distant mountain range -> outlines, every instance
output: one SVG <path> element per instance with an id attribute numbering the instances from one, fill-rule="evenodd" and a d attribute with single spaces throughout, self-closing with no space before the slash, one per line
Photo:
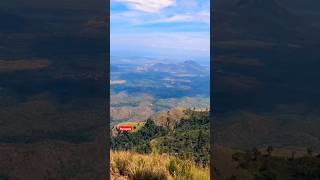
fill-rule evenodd
<path id="1" fill-rule="evenodd" d="M 175 63 L 177 64 L 169 63 L 162 63 L 148 64 L 137 67 L 137 69 L 136 70 L 140 72 L 156 72 L 175 73 L 185 73 L 198 75 L 199 74 L 205 73 L 206 71 L 209 72 L 209 69 L 205 67 L 198 64 L 197 62 L 188 60 L 190 61 L 185 61 L 181 63 Z"/>

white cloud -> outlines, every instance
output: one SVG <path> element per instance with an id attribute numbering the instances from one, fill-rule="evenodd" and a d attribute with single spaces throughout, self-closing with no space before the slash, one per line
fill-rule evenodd
<path id="1" fill-rule="evenodd" d="M 133 26 L 138 25 L 149 25 L 165 23 L 204 23 L 209 25 L 210 23 L 210 13 L 207 11 L 201 11 L 196 13 L 190 14 L 192 13 L 184 14 L 177 14 L 169 16 L 161 16 L 163 17 L 156 16 L 152 16 L 144 15 L 140 12 L 134 11 L 128 11 L 124 12 L 118 13 L 113 13 L 111 16 L 111 22 L 124 22 L 128 23 Z"/>
<path id="2" fill-rule="evenodd" d="M 140 12 L 136 11 L 126 11 L 124 12 L 116 13 L 112 13 L 110 16 L 111 23 L 129 23 L 131 25 L 140 24 L 144 21 L 142 17 L 143 17 Z"/>
<path id="3" fill-rule="evenodd" d="M 114 1 L 125 3 L 127 4 L 128 8 L 135 10 L 151 13 L 159 12 L 161 10 L 168 7 L 172 6 L 176 4 L 176 1 L 174 0 L 116 0 Z"/>
<path id="4" fill-rule="evenodd" d="M 163 18 L 155 20 L 142 22 L 144 24 L 149 24 L 166 23 L 185 23 L 194 22 L 192 23 L 198 22 L 203 23 L 210 24 L 210 13 L 206 11 L 200 11 L 200 12 L 193 14 L 179 14 L 175 15 L 165 18 Z"/>

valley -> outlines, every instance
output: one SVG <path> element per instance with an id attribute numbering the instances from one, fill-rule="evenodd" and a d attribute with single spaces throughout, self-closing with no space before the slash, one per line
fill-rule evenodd
<path id="1" fill-rule="evenodd" d="M 110 124 L 111 132 L 111 166 L 110 171 L 112 179 L 192 179 L 207 180 L 210 178 L 209 167 L 209 153 L 210 145 L 208 112 L 210 105 L 210 73 L 208 64 L 202 64 L 192 61 L 173 62 L 166 60 L 158 60 L 134 58 L 122 60 L 122 58 L 111 61 L 111 75 L 110 90 L 111 94 L 110 109 L 111 120 Z M 129 131 L 122 131 L 118 128 L 122 126 L 133 128 Z M 144 162 L 145 166 L 139 166 L 140 162 Z"/>
<path id="2" fill-rule="evenodd" d="M 158 61 L 135 59 L 131 59 L 133 63 L 119 59 L 115 60 L 115 62 L 111 61 L 111 81 L 110 88 L 111 94 L 111 126 L 121 122 L 130 121 L 144 121 L 153 116 L 154 114 L 174 108 L 178 107 L 186 109 L 190 108 L 205 109 L 209 109 L 210 82 L 209 75 L 209 66 L 205 64 L 201 64 L 201 65 L 194 61 L 187 61 L 175 63 L 162 63 L 159 59 Z"/>

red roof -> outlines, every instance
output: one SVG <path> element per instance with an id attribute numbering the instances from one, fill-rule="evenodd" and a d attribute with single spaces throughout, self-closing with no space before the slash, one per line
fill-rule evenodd
<path id="1" fill-rule="evenodd" d="M 117 128 L 119 130 L 122 132 L 127 131 L 131 132 L 133 130 L 133 126 L 131 125 L 118 125 Z"/>

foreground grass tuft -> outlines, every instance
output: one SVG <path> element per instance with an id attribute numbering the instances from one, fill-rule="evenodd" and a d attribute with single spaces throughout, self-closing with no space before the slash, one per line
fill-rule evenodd
<path id="1" fill-rule="evenodd" d="M 156 154 L 144 155 L 132 152 L 111 152 L 111 159 L 110 163 L 111 179 L 116 180 L 128 179 L 131 180 L 195 180 L 210 180 L 209 169 L 200 168 L 196 166 L 190 161 L 183 161 L 171 156 L 161 155 Z"/>

